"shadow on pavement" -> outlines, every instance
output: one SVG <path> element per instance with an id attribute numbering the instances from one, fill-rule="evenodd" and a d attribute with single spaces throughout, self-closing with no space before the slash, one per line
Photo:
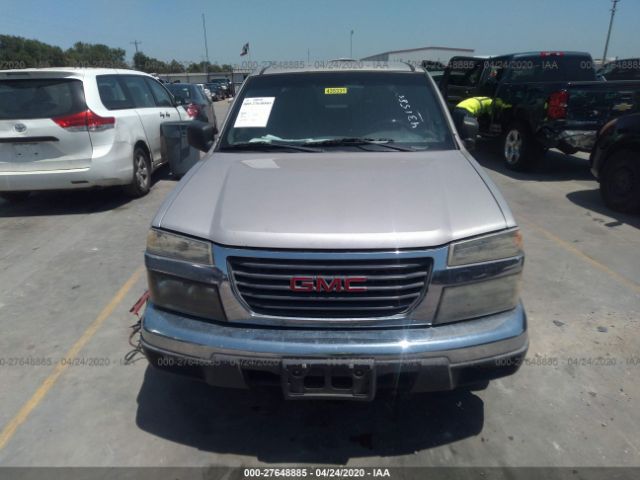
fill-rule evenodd
<path id="1" fill-rule="evenodd" d="M 11 203 L 0 198 L 0 218 L 7 217 L 21 217 L 67 215 L 85 214 L 112 210 L 122 207 L 131 202 L 137 200 L 126 195 L 120 187 L 33 192 L 26 200 Z M 171 175 L 167 166 L 162 166 L 152 175 L 152 187 L 161 180 L 175 180 Z"/>
<path id="2" fill-rule="evenodd" d="M 519 172 L 509 170 L 505 165 L 498 145 L 494 142 L 484 140 L 479 142 L 476 150 L 472 153 L 475 159 L 485 168 L 502 174 L 514 179 L 526 181 L 541 181 L 545 182 L 575 180 L 590 180 L 595 181 L 590 171 L 588 159 L 572 155 L 568 155 L 556 150 L 551 150 L 541 157 L 531 171 Z"/>
<path id="3" fill-rule="evenodd" d="M 594 220 L 598 221 L 608 227 L 615 227 L 626 224 L 634 227 L 640 229 L 640 215 L 626 214 L 612 210 L 605 206 L 600 195 L 598 187 L 597 189 L 582 190 L 571 192 L 567 194 L 567 198 L 575 204 L 593 212 L 611 217 L 616 221 L 608 221 L 608 219 L 599 219 L 594 216 Z"/>
<path id="4" fill-rule="evenodd" d="M 142 430 L 168 440 L 210 452 L 251 456 L 265 463 L 323 463 L 344 464 L 351 458 L 408 454 L 457 441 L 481 433 L 484 421 L 484 407 L 481 399 L 467 390 L 435 394 L 420 394 L 395 397 L 390 393 L 379 395 L 374 402 L 304 401 L 284 401 L 277 389 L 272 391 L 218 389 L 196 381 L 166 373 L 147 367 L 143 384 L 138 396 L 137 424 Z"/>

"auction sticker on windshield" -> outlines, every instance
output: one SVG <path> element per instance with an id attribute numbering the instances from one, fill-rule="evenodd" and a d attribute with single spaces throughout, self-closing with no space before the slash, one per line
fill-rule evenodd
<path id="1" fill-rule="evenodd" d="M 275 97 L 254 97 L 250 98 L 245 98 L 242 104 L 234 125 L 235 128 L 258 127 L 266 127 L 273 105 L 275 101 Z"/>
<path id="2" fill-rule="evenodd" d="M 345 87 L 329 87 L 331 88 L 326 88 L 324 89 L 324 93 L 328 95 L 343 94 L 347 94 L 348 92 L 347 88 Z"/>

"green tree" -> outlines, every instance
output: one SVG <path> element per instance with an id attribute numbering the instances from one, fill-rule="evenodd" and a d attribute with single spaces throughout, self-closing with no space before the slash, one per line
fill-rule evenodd
<path id="1" fill-rule="evenodd" d="M 168 66 L 169 70 L 167 73 L 183 73 L 185 70 L 184 66 L 179 62 L 174 59 L 170 62 Z"/>
<path id="2" fill-rule="evenodd" d="M 180 73 L 184 71 L 184 67 L 178 62 L 174 60 L 170 63 L 145 55 L 143 52 L 138 52 L 133 56 L 134 69 L 149 73 Z"/>
<path id="3" fill-rule="evenodd" d="M 73 46 L 65 52 L 68 64 L 73 66 L 86 67 L 111 68 L 123 68 L 127 67 L 125 59 L 126 53 L 124 49 L 118 48 L 111 48 L 103 44 L 92 44 L 80 42 L 76 42 Z"/>
<path id="4" fill-rule="evenodd" d="M 66 65 L 66 59 L 62 49 L 39 41 L 16 36 L 4 35 L 0 35 L 0 62 L 7 68 L 53 67 Z"/>

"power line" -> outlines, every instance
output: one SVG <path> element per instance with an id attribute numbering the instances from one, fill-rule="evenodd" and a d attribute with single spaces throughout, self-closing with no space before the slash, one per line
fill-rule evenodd
<path id="1" fill-rule="evenodd" d="M 612 0 L 612 4 L 610 20 L 607 36 L 603 55 L 602 60 L 603 65 L 606 61 L 606 55 L 607 55 L 610 38 L 613 22 L 616 10 L 617 4 L 620 0 Z"/>
<path id="2" fill-rule="evenodd" d="M 129 43 L 132 44 L 135 46 L 136 53 L 138 53 L 139 52 L 138 45 L 142 44 L 144 42 L 135 40 Z"/>

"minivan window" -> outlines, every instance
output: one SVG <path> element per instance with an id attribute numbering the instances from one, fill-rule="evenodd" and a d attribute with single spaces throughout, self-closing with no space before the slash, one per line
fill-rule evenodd
<path id="1" fill-rule="evenodd" d="M 348 138 L 367 139 L 421 149 L 455 149 L 445 116 L 425 73 L 395 72 L 350 72 L 291 73 L 256 76 L 250 78 L 230 115 L 220 145 L 221 149 L 249 142 L 266 142 L 283 141 L 302 145 Z"/>
<path id="2" fill-rule="evenodd" d="M 117 110 L 121 109 L 134 108 L 132 99 L 127 97 L 116 75 L 102 75 L 97 77 L 97 82 L 99 94 L 102 102 L 105 107 L 110 110 Z"/>
<path id="3" fill-rule="evenodd" d="M 143 77 L 142 76 L 128 75 L 122 75 L 121 79 L 132 100 L 136 108 L 152 108 L 156 106 L 153 96 Z"/>
<path id="4" fill-rule="evenodd" d="M 81 80 L 55 78 L 57 79 L 28 79 L 0 80 L 0 120 L 50 118 L 72 114 L 87 109 Z"/>
<path id="5" fill-rule="evenodd" d="M 151 89 L 152 93 L 155 98 L 155 102 L 157 106 L 164 107 L 173 107 L 173 102 L 169 94 L 161 84 L 156 81 L 149 78 L 145 78 L 145 80 Z"/>

